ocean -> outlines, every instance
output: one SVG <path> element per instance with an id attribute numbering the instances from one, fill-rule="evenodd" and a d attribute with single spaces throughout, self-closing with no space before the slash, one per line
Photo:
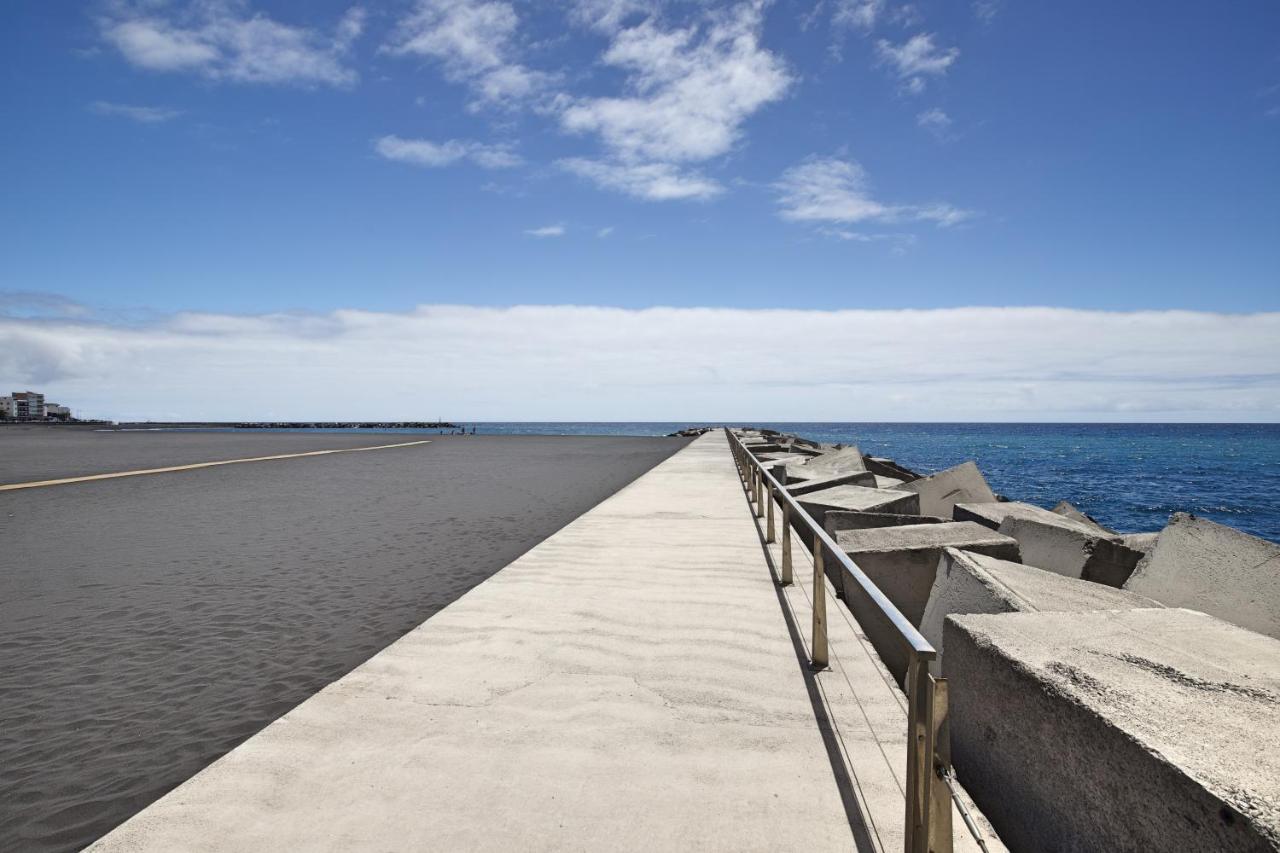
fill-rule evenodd
<path id="1" fill-rule="evenodd" d="M 750 425 L 766 427 L 816 440 L 858 444 L 865 453 L 888 457 L 925 474 L 971 459 L 976 461 L 996 491 L 1007 497 L 1050 507 L 1064 498 L 1112 528 L 1125 532 L 1158 531 L 1174 511 L 1190 512 L 1274 541 L 1280 541 L 1280 424 L 1099 424 L 758 422 Z M 470 424 L 481 434 L 596 435 L 662 435 L 699 424 L 687 422 L 507 422 Z"/>

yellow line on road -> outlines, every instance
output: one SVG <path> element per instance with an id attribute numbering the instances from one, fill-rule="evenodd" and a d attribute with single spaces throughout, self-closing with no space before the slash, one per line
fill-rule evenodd
<path id="1" fill-rule="evenodd" d="M 368 451 L 421 445 L 430 443 L 427 439 L 408 442 L 375 446 L 333 449 L 247 458 L 213 461 L 150 469 L 145 469 L 12 484 L 0 484 L 0 491 L 7 491 L 92 481 L 181 471 L 242 463 L 247 463 L 344 453 Z"/>

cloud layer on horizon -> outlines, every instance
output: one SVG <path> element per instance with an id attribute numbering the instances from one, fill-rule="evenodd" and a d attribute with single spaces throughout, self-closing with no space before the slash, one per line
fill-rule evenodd
<path id="1" fill-rule="evenodd" d="M 1280 411 L 1280 313 L 1229 315 L 1184 311 L 1108 312 L 1045 308 L 964 308 L 895 311 L 545 306 L 485 307 L 432 305 L 401 313 L 340 310 L 325 314 L 242 315 L 185 313 L 142 324 L 97 320 L 82 313 L 57 312 L 35 316 L 0 312 L 0 376 L 11 385 L 36 388 L 88 415 L 127 419 L 412 419 L 442 417 L 471 420 L 1201 420 L 1276 421 Z"/>

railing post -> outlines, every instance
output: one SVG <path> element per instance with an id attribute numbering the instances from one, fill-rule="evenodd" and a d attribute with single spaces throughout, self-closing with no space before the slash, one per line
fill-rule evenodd
<path id="1" fill-rule="evenodd" d="M 828 665 L 828 650 L 825 575 L 822 543 L 815 536 L 813 554 L 814 567 L 812 600 L 813 604 L 812 639 L 811 661 L 814 669 L 825 669 Z"/>
<path id="2" fill-rule="evenodd" d="M 932 694 L 930 730 L 932 734 L 930 759 L 929 790 L 930 803 L 928 829 L 928 853 L 953 853 L 952 811 L 950 790 L 944 775 L 950 773 L 949 702 L 947 680 L 942 678 L 936 679 L 931 678 Z"/>
<path id="3" fill-rule="evenodd" d="M 776 533 L 773 528 L 773 484 L 765 481 L 765 498 L 768 502 L 768 513 L 769 519 L 768 524 L 764 524 L 764 540 L 768 543 L 777 542 L 778 538 Z"/>
<path id="4" fill-rule="evenodd" d="M 790 585 L 793 581 L 791 508 L 789 503 L 784 500 L 782 510 L 782 570 L 781 581 L 782 585 Z"/>
<path id="5" fill-rule="evenodd" d="M 763 518 L 765 514 L 765 489 L 763 468 L 758 465 L 752 467 L 756 472 L 756 514 L 757 518 Z"/>
<path id="6" fill-rule="evenodd" d="M 908 701 L 906 806 L 905 843 L 906 853 L 928 853 L 928 834 L 930 804 L 929 779 L 932 769 L 932 708 L 931 681 L 928 670 L 928 664 L 913 653 L 908 668 L 906 684 Z"/>

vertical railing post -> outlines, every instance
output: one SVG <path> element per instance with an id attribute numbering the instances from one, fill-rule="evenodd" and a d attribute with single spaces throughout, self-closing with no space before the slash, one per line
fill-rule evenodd
<path id="1" fill-rule="evenodd" d="M 782 585 L 790 585 L 793 581 L 791 508 L 789 503 L 784 500 L 782 508 L 782 570 L 781 581 Z"/>
<path id="2" fill-rule="evenodd" d="M 946 679 L 931 679 L 931 717 L 929 729 L 931 733 L 931 748 L 928 761 L 929 773 L 928 849 L 929 853 L 953 853 L 952 811 L 950 790 L 944 775 L 950 772 L 949 699 Z"/>
<path id="3" fill-rule="evenodd" d="M 813 558 L 814 566 L 812 600 L 813 604 L 812 639 L 811 661 L 814 669 L 825 669 L 828 665 L 828 647 L 825 578 L 823 545 L 815 534 L 814 541 Z"/>
<path id="4" fill-rule="evenodd" d="M 908 701 L 906 806 L 905 847 L 907 853 L 928 853 L 929 795 L 929 778 L 932 766 L 932 734 L 930 717 L 932 710 L 931 682 L 927 662 L 921 660 L 913 651 L 909 664 L 906 684 Z"/>
<path id="5" fill-rule="evenodd" d="M 773 507 L 774 499 L 778 496 L 773 491 L 773 483 L 769 482 L 765 479 L 765 498 L 768 502 L 768 524 L 764 524 L 764 538 L 765 542 L 769 543 L 778 542 L 777 531 L 773 529 Z M 772 474 L 779 469 L 774 465 L 773 470 L 768 472 Z M 783 470 L 786 470 L 786 466 L 783 466 Z"/>
<path id="6" fill-rule="evenodd" d="M 756 514 L 757 518 L 763 518 L 765 514 L 765 488 L 763 468 L 757 463 L 752 466 L 756 473 Z"/>

